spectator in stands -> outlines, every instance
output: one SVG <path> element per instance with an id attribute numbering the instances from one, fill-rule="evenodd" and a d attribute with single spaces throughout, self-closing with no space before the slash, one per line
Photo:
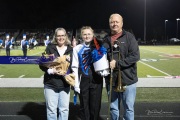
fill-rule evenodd
<path id="1" fill-rule="evenodd" d="M 26 38 L 26 34 L 23 34 L 23 40 L 21 40 L 21 48 L 23 52 L 23 56 L 27 56 L 27 51 L 29 47 L 29 42 Z"/>
<path id="2" fill-rule="evenodd" d="M 10 38 L 9 40 L 10 37 L 8 33 L 6 36 L 5 44 L 6 54 L 8 56 L 10 56 L 10 49 L 12 48 L 12 44 Z"/>
<path id="3" fill-rule="evenodd" d="M 96 73 L 94 69 L 93 64 L 91 61 L 91 50 L 92 50 L 90 45 L 92 40 L 93 40 L 94 34 L 94 33 L 93 29 L 89 26 L 85 26 L 81 28 L 81 34 L 83 41 L 84 42 L 78 45 L 73 48 L 73 57 L 72 68 L 75 75 L 75 84 L 74 88 L 75 92 L 79 93 L 80 103 L 80 115 L 82 120 L 98 120 L 99 118 L 100 109 L 101 105 L 101 100 L 103 81 L 103 77 L 102 77 Z"/>
<path id="4" fill-rule="evenodd" d="M 136 84 L 138 80 L 137 73 L 137 62 L 140 58 L 140 56 L 138 44 L 135 38 L 131 33 L 126 31 L 122 29 L 123 25 L 123 19 L 121 15 L 117 14 L 112 14 L 109 19 L 109 24 L 111 32 L 104 40 L 104 46 L 107 48 L 108 52 L 108 56 L 110 63 L 110 67 L 113 73 L 111 74 L 112 76 L 108 75 L 110 76 L 105 77 L 106 81 L 108 96 L 110 92 L 111 92 L 110 105 L 110 120 L 119 120 L 120 118 L 120 114 L 119 116 L 120 110 L 120 104 L 122 100 L 124 111 L 123 120 L 134 120 L 134 107 L 136 92 Z M 113 78 L 111 85 L 110 82 L 110 78 Z M 112 86 L 112 90 L 110 91 L 110 85 Z"/>
<path id="5" fill-rule="evenodd" d="M 64 76 L 62 75 L 58 75 L 56 69 L 52 68 L 48 68 L 41 66 L 40 65 L 41 70 L 42 70 L 45 72 L 44 77 L 44 92 L 46 103 L 47 116 L 47 120 L 68 120 L 69 112 L 70 93 L 70 86 L 65 80 Z M 71 44 L 69 39 L 68 38 L 66 31 L 64 28 L 57 28 L 53 37 L 52 44 L 49 44 L 46 48 L 45 52 L 49 55 L 52 54 L 56 57 L 62 56 L 65 55 L 69 55 L 70 57 L 70 64 L 71 62 L 72 54 L 73 50 L 70 44 Z M 68 71 L 72 71 L 70 65 Z M 57 111 L 58 113 L 58 119 L 57 116 Z M 57 110 L 58 107 L 58 112 Z"/>
<path id="6" fill-rule="evenodd" d="M 47 34 L 46 39 L 44 42 L 45 46 L 47 46 L 50 42 L 51 44 L 51 42 L 48 35 Z"/>

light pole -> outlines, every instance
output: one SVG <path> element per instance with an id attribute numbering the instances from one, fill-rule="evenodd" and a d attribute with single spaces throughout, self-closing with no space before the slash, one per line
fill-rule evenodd
<path id="1" fill-rule="evenodd" d="M 165 20 L 165 42 L 167 40 L 166 35 L 166 22 L 168 22 L 168 20 Z"/>
<path id="2" fill-rule="evenodd" d="M 146 0 L 145 0 L 144 5 L 144 39 L 146 45 Z"/>
<path id="3" fill-rule="evenodd" d="M 178 40 L 178 22 L 180 19 L 180 18 L 175 19 L 177 20 L 177 26 L 176 37 Z"/>

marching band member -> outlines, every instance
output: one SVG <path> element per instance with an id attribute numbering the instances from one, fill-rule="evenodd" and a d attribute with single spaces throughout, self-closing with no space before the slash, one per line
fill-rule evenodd
<path id="1" fill-rule="evenodd" d="M 6 36 L 5 44 L 6 52 L 7 57 L 8 56 L 10 56 L 10 49 L 12 48 L 12 44 L 10 39 L 8 38 L 10 37 L 8 33 Z"/>
<path id="2" fill-rule="evenodd" d="M 21 40 L 21 48 L 23 52 L 23 56 L 27 56 L 27 51 L 29 47 L 29 43 L 27 39 L 26 38 L 26 34 L 23 34 L 23 40 Z"/>
<path id="3" fill-rule="evenodd" d="M 74 88 L 75 92 L 79 93 L 80 103 L 80 116 L 82 120 L 98 120 L 101 106 L 101 99 L 103 83 L 103 77 L 95 72 L 94 66 L 93 65 L 91 52 L 92 50 L 90 45 L 92 41 L 94 36 L 94 32 L 92 28 L 89 26 L 85 26 L 81 28 L 81 36 L 84 42 L 80 44 L 79 44 L 73 48 L 73 55 L 72 68 L 75 75 L 75 84 Z"/>
<path id="4" fill-rule="evenodd" d="M 3 41 L 0 37 L 0 52 L 3 47 Z"/>

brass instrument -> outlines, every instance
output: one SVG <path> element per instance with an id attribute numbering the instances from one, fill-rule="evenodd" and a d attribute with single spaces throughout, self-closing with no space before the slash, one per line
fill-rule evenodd
<path id="1" fill-rule="evenodd" d="M 114 90 L 116 92 L 124 92 L 126 88 L 127 87 L 122 85 L 121 71 L 122 70 L 118 69 L 118 81 L 117 85 Z M 111 100 L 112 88 L 113 74 L 113 69 L 111 69 L 110 80 L 110 84 L 109 97 L 108 101 L 109 105 L 108 112 L 108 116 L 107 120 L 110 120 L 110 106 Z M 118 52 L 118 60 L 122 59 L 121 58 L 120 49 L 120 45 L 119 41 L 115 40 L 114 42 L 118 43 L 116 44 L 114 44 L 114 47 L 117 48 L 118 46 L 118 50 L 117 51 L 113 51 L 113 46 L 112 44 L 111 47 L 111 57 L 112 61 L 114 56 L 112 55 L 117 52 Z"/>
<path id="2" fill-rule="evenodd" d="M 115 87 L 114 91 L 119 92 L 124 92 L 126 88 L 127 87 L 122 85 L 121 71 L 122 70 L 118 69 L 118 82 L 116 88 Z M 119 61 L 121 57 L 120 56 L 120 52 L 118 52 L 118 59 Z M 119 43 L 119 42 L 118 41 L 118 43 Z M 118 46 L 118 48 L 119 48 L 119 47 Z M 118 49 L 118 51 L 119 51 L 119 50 Z"/>
<path id="3" fill-rule="evenodd" d="M 110 120 L 110 108 L 111 100 L 112 88 L 113 74 L 113 69 L 111 67 L 110 79 L 109 92 L 108 105 L 108 115 L 107 120 Z M 113 59 L 113 50 L 111 45 L 111 59 Z"/>

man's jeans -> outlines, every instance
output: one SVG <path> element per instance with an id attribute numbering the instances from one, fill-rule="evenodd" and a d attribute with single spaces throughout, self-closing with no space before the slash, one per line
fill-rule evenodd
<path id="1" fill-rule="evenodd" d="M 111 120 L 120 120 L 120 107 L 121 99 L 123 104 L 124 110 L 123 120 L 134 120 L 134 106 L 136 94 L 136 83 L 134 84 L 127 86 L 125 91 L 123 92 L 115 92 L 114 89 L 116 88 L 112 87 L 112 90 L 111 101 L 110 108 Z M 109 85 L 106 86 L 108 93 L 109 96 Z"/>
<path id="2" fill-rule="evenodd" d="M 46 101 L 47 118 L 47 120 L 57 120 L 57 107 L 59 111 L 59 113 L 58 120 L 68 120 L 69 113 L 69 109 L 70 93 L 70 87 L 61 89 L 57 89 L 51 88 L 47 86 L 44 86 L 44 93 Z"/>

